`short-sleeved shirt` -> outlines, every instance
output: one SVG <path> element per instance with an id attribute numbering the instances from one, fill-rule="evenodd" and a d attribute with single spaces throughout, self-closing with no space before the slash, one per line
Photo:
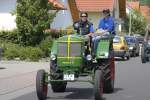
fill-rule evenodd
<path id="1" fill-rule="evenodd" d="M 115 34 L 115 26 L 114 21 L 112 17 L 108 17 L 107 19 L 104 18 L 100 19 L 98 27 L 98 29 L 102 29 L 107 30 L 113 34 L 114 36 Z"/>

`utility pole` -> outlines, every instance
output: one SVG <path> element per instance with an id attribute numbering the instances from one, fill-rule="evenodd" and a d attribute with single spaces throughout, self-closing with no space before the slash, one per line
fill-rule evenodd
<path id="1" fill-rule="evenodd" d="M 129 35 L 131 35 L 132 23 L 132 15 L 130 11 L 130 16 L 129 29 Z"/>

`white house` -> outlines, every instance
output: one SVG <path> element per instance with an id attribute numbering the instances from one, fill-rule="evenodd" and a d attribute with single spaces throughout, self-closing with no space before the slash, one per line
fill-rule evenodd
<path id="1" fill-rule="evenodd" d="M 0 30 L 11 30 L 16 28 L 16 22 L 15 21 L 16 17 L 11 14 L 15 9 L 16 5 L 16 0 L 0 0 Z"/>
<path id="2" fill-rule="evenodd" d="M 12 30 L 16 28 L 16 24 L 15 19 L 16 21 L 16 16 L 14 15 L 12 15 L 12 13 L 16 8 L 16 1 L 18 0 L 0 0 L 0 31 L 5 30 Z M 63 5 L 58 2 L 55 0 L 49 0 L 50 3 L 53 3 L 54 9 L 57 9 L 55 10 L 60 9 L 58 10 L 63 9 Z M 58 23 L 56 26 L 54 22 L 52 26 L 54 26 L 58 28 L 60 28 L 60 26 L 66 26 L 64 25 L 67 23 L 60 23 L 60 25 Z M 61 19 L 57 17 L 53 20 L 59 20 L 57 21 L 61 20 Z M 60 11 L 57 15 L 59 16 L 59 14 L 64 13 L 63 10 L 61 13 Z M 67 16 L 66 21 L 68 18 Z M 65 3 L 65 0 L 64 1 Z"/>
<path id="3" fill-rule="evenodd" d="M 70 26 L 72 26 L 73 22 L 77 21 L 79 18 L 79 13 L 83 11 L 88 12 L 89 16 L 89 20 L 93 23 L 95 28 L 97 28 L 99 20 L 101 16 L 101 13 L 104 8 L 108 8 L 110 9 L 112 14 L 115 18 L 116 22 L 119 23 L 120 17 L 120 12 L 121 12 L 120 8 L 124 8 L 120 3 L 124 4 L 125 0 L 48 0 L 51 1 L 59 2 L 64 5 L 67 10 L 61 10 L 59 11 L 54 19 L 53 23 L 51 23 L 50 28 L 57 29 L 64 29 Z M 12 16 L 11 13 L 15 9 L 16 5 L 16 0 L 1 0 L 0 3 L 0 30 L 11 30 L 15 28 L 16 28 L 15 17 L 16 16 Z"/>
<path id="4" fill-rule="evenodd" d="M 57 12 L 56 16 L 50 26 L 50 28 L 55 29 L 64 29 L 73 24 L 73 20 L 71 14 L 70 8 L 68 2 L 68 0 L 56 0 L 58 1 L 65 6 L 66 10 L 61 10 Z"/>

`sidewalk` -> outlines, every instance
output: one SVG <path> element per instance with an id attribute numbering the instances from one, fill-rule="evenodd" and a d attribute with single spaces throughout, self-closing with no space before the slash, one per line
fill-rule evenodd
<path id="1" fill-rule="evenodd" d="M 49 62 L 31 62 L 15 61 L 0 61 L 0 98 L 4 100 L 12 100 L 12 98 L 14 98 L 20 95 L 22 95 L 23 94 L 18 91 L 28 90 L 26 89 L 30 88 L 32 89 L 29 89 L 33 91 L 24 91 L 26 92 L 30 92 L 35 91 L 35 83 L 37 70 L 42 69 L 44 69 L 48 71 L 49 69 Z M 15 94 L 18 92 L 20 94 Z"/>
<path id="2" fill-rule="evenodd" d="M 9 77 L 22 74 L 33 72 L 37 71 L 39 69 L 47 69 L 48 71 L 49 67 L 49 62 L 31 62 L 17 61 L 0 61 L 0 79 L 3 78 Z"/>

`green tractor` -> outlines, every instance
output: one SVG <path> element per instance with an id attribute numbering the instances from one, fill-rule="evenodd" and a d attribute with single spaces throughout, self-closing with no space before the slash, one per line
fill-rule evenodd
<path id="1" fill-rule="evenodd" d="M 55 92 L 65 92 L 66 88 L 68 82 L 77 82 L 75 81 L 82 82 L 89 82 L 94 85 L 94 94 L 95 100 L 102 100 L 103 93 L 112 93 L 114 90 L 115 69 L 114 58 L 113 54 L 112 41 L 112 37 L 108 36 L 102 36 L 98 44 L 97 50 L 95 59 L 93 57 L 91 51 L 89 48 L 88 41 L 85 37 L 80 35 L 75 34 L 73 35 L 66 35 L 57 39 L 53 43 L 50 56 L 50 72 L 46 72 L 45 70 L 40 70 L 37 72 L 36 81 L 36 87 L 37 95 L 39 100 L 46 100 L 48 88 L 48 84 L 51 84 L 51 89 Z M 88 80 L 82 80 L 78 78 L 80 77 L 86 77 L 88 76 L 92 77 Z"/>

